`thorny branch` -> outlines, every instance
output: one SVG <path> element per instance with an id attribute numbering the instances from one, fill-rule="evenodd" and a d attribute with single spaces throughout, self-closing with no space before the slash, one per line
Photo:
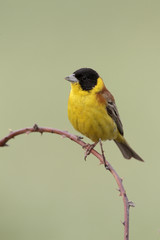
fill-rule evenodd
<path id="1" fill-rule="evenodd" d="M 134 207 L 134 205 L 132 201 L 129 201 L 122 183 L 122 180 L 117 173 L 113 168 L 110 163 L 106 160 L 103 149 L 101 141 L 100 142 L 101 150 L 102 154 L 98 153 L 96 150 L 92 149 L 91 152 L 91 153 L 99 159 L 100 163 L 100 164 L 104 164 L 106 170 L 109 170 L 114 177 L 116 181 L 119 188 L 120 196 L 122 196 L 123 200 L 124 208 L 124 223 L 123 221 L 124 229 L 124 240 L 129 240 L 129 209 L 130 207 Z M 26 133 L 28 134 L 34 132 L 38 132 L 42 134 L 45 132 L 46 133 L 51 133 L 61 135 L 62 137 L 66 137 L 80 145 L 84 148 L 86 147 L 86 143 L 85 142 L 81 140 L 81 138 L 71 134 L 66 131 L 62 131 L 57 129 L 45 127 L 40 127 L 36 124 L 32 127 L 25 128 L 18 130 L 14 131 L 10 131 L 9 135 L 0 140 L 0 147 L 8 146 L 7 143 L 8 141 L 17 136 Z"/>

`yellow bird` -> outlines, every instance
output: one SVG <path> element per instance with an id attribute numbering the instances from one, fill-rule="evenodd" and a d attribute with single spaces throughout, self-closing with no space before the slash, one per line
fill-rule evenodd
<path id="1" fill-rule="evenodd" d="M 71 83 L 71 90 L 68 102 L 68 117 L 71 123 L 75 129 L 90 139 L 94 142 L 93 147 L 99 142 L 99 139 L 104 140 L 114 140 L 117 145 L 125 158 L 127 159 L 134 158 L 138 160 L 143 161 L 143 159 L 131 148 L 127 142 L 124 137 L 123 126 L 121 122 L 120 118 L 115 102 L 114 98 L 110 92 L 106 88 L 102 79 L 96 71 L 90 68 L 82 68 L 65 78 L 67 80 Z"/>

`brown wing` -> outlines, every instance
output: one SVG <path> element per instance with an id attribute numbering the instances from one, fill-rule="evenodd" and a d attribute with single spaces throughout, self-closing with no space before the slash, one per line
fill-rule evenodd
<path id="1" fill-rule="evenodd" d="M 102 102 L 102 98 L 105 99 L 106 103 L 106 109 L 109 115 L 114 121 L 115 122 L 120 133 L 122 135 L 124 134 L 123 130 L 123 126 L 121 121 L 120 118 L 119 113 L 117 109 L 115 101 L 113 96 L 106 88 L 105 86 L 100 93 L 99 91 L 99 99 L 100 97 Z"/>
<path id="2" fill-rule="evenodd" d="M 108 102 L 107 108 L 106 106 L 107 111 L 110 116 L 115 122 L 119 131 L 121 134 L 122 135 L 124 134 L 123 130 L 123 126 L 121 121 L 120 118 L 115 102 L 112 102 L 110 99 Z"/>

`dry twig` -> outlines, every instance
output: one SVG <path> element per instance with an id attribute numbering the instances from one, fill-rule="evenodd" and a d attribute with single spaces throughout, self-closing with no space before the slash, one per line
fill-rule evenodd
<path id="1" fill-rule="evenodd" d="M 123 221 L 124 229 L 124 240 L 129 240 L 129 207 L 131 206 L 133 207 L 134 206 L 133 202 L 129 201 L 122 183 L 122 180 L 117 173 L 106 159 L 104 155 L 104 153 L 101 141 L 100 140 L 101 152 L 102 150 L 102 155 L 95 150 L 93 148 L 91 151 L 92 154 L 98 158 L 101 164 L 104 164 L 106 170 L 109 170 L 114 177 L 116 181 L 119 188 L 120 196 L 122 196 L 124 205 L 124 223 Z M 66 131 L 62 131 L 57 129 L 44 127 L 40 127 L 36 124 L 32 127 L 25 128 L 18 130 L 14 131 L 10 131 L 9 135 L 0 140 L 0 147 L 8 146 L 7 143 L 8 141 L 17 136 L 26 133 L 28 134 L 34 132 L 38 132 L 42 134 L 45 132 L 46 133 L 51 133 L 60 135 L 64 137 L 66 137 L 80 145 L 85 149 L 86 143 L 80 139 L 82 138 L 71 134 Z"/>

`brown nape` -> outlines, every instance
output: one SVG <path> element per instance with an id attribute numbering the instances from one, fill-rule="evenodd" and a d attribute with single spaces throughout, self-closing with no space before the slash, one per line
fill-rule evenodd
<path id="1" fill-rule="evenodd" d="M 109 92 L 105 86 L 104 84 L 102 91 L 101 89 L 101 91 L 97 93 L 97 100 L 98 98 L 99 102 L 104 103 L 106 103 L 107 106 L 107 102 L 110 101 L 115 102 L 113 95 Z"/>

